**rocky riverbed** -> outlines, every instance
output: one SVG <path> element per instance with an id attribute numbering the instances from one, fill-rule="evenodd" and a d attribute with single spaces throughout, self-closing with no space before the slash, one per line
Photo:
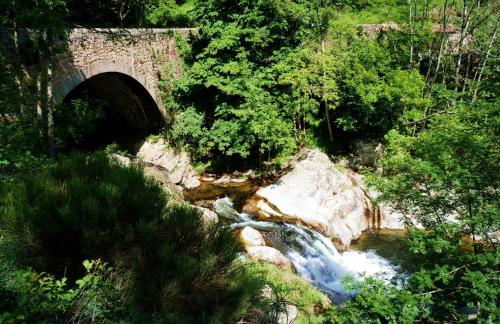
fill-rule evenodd
<path id="1" fill-rule="evenodd" d="M 206 223 L 218 223 L 232 228 L 244 245 L 247 257 L 274 264 L 282 268 L 291 268 L 311 281 L 337 301 L 346 297 L 339 282 L 345 274 L 357 275 L 361 273 L 375 275 L 388 279 L 395 274 L 398 268 L 390 257 L 383 258 L 366 244 L 367 231 L 385 229 L 399 230 L 403 228 L 399 214 L 391 212 L 387 207 L 377 208 L 372 199 L 377 194 L 367 189 L 362 176 L 342 164 L 332 162 L 328 156 L 319 150 L 302 150 L 289 164 L 281 176 L 270 180 L 257 182 L 252 171 L 221 175 L 209 174 L 196 174 L 186 154 L 173 151 L 164 141 L 143 143 L 138 152 L 138 157 L 145 167 L 145 171 L 163 183 L 170 192 L 201 209 Z M 350 248 L 352 242 L 359 251 Z"/>

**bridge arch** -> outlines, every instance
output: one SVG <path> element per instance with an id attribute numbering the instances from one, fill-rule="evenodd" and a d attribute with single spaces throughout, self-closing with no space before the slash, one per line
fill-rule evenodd
<path id="1" fill-rule="evenodd" d="M 96 130 L 92 137 L 87 139 L 86 143 L 99 146 L 113 142 L 129 142 L 138 140 L 149 134 L 158 132 L 164 125 L 164 118 L 160 104 L 141 79 L 134 75 L 133 71 L 123 68 L 112 68 L 108 65 L 105 69 L 94 69 L 93 73 L 85 74 L 81 73 L 73 74 L 64 85 L 58 95 L 58 100 L 68 105 L 74 99 L 86 98 L 93 104 L 99 103 L 102 108 L 103 116 L 96 123 Z"/>
<path id="2" fill-rule="evenodd" d="M 177 79 L 182 74 L 182 65 L 174 34 L 188 35 L 197 31 L 189 29 L 95 29 L 75 28 L 69 34 L 67 38 L 61 41 L 60 51 L 54 55 L 52 62 L 51 90 L 54 103 L 58 104 L 76 98 L 85 90 L 109 103 L 108 118 L 107 128 L 120 126 L 123 133 L 134 131 L 150 134 L 164 127 L 166 112 L 163 105 L 159 82 L 162 76 L 168 75 L 169 78 Z"/>
<path id="3" fill-rule="evenodd" d="M 129 76 L 134 79 L 143 86 L 154 100 L 158 107 L 161 107 L 162 103 L 161 98 L 157 90 L 156 84 L 149 84 L 146 76 L 132 65 L 106 60 L 100 60 L 100 61 L 80 67 L 57 81 L 53 88 L 54 92 L 54 100 L 58 102 L 62 101 L 72 90 L 89 79 L 104 73 L 118 73 Z"/>

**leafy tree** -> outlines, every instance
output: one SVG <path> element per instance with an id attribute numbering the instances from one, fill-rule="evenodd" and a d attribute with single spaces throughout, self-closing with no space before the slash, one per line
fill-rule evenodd
<path id="1" fill-rule="evenodd" d="M 193 23 L 192 20 L 193 18 L 191 12 L 194 8 L 194 1 L 192 0 L 184 1 L 186 0 L 153 0 L 145 5 L 145 22 L 152 25 L 166 27 L 191 27 Z"/>
<path id="2" fill-rule="evenodd" d="M 414 136 L 405 136 L 393 131 L 388 134 L 388 156 L 384 163 L 385 177 L 376 181 L 376 185 L 383 193 L 382 199 L 390 202 L 406 216 L 405 220 L 409 228 L 412 252 L 420 256 L 420 269 L 409 280 L 408 289 L 418 294 L 428 294 L 432 306 L 430 318 L 441 320 L 465 317 L 469 311 L 488 321 L 495 322 L 499 316 L 497 307 L 499 287 L 497 271 L 500 259 L 494 234 L 500 227 L 498 215 L 499 202 L 498 191 L 500 180 L 496 166 L 500 157 L 497 141 L 499 134 L 499 117 L 498 104 L 483 101 L 472 106 L 464 105 L 455 107 L 452 115 L 433 117 L 426 131 Z M 416 229 L 417 222 L 424 226 L 425 231 Z"/>
<path id="3" fill-rule="evenodd" d="M 193 107 L 200 113 L 205 115 L 206 134 L 201 142 L 203 152 L 209 156 L 220 154 L 237 158 L 244 158 L 256 153 L 266 159 L 284 151 L 291 151 L 295 145 L 293 137 L 293 121 L 286 113 L 286 107 L 290 102 L 277 102 L 274 95 L 279 89 L 272 78 L 275 62 L 287 55 L 292 47 L 297 46 L 306 32 L 305 28 L 307 12 L 305 4 L 299 1 L 201 1 L 195 3 L 195 14 L 198 22 L 201 26 L 199 38 L 192 43 L 191 61 L 184 77 L 178 85 L 178 95 L 181 101 L 187 102 L 187 107 Z"/>

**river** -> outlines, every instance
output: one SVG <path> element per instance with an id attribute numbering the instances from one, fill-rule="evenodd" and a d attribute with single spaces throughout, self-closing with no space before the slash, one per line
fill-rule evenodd
<path id="1" fill-rule="evenodd" d="M 304 277 L 329 296 L 336 303 L 340 303 L 353 293 L 343 289 L 341 283 L 343 278 L 348 275 L 360 280 L 366 276 L 375 276 L 388 282 L 400 271 L 408 270 L 412 262 L 405 257 L 407 249 L 403 233 L 399 231 L 366 231 L 359 240 L 353 243 L 349 249 L 341 253 L 336 249 L 331 240 L 320 233 L 309 228 L 300 225 L 278 221 L 274 222 L 258 220 L 251 215 L 240 211 L 244 202 L 258 189 L 258 185 L 249 182 L 227 187 L 204 183 L 197 189 L 186 193 L 185 197 L 193 203 L 201 203 L 212 208 L 221 218 L 222 226 L 229 226 L 234 230 L 248 226 L 260 231 L 270 245 L 282 252 L 291 262 L 298 274 Z"/>

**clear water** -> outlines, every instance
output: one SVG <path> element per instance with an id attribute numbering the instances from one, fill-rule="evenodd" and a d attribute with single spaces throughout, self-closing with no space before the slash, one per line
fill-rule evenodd
<path id="1" fill-rule="evenodd" d="M 344 290 L 341 283 L 343 278 L 348 275 L 360 280 L 366 276 L 375 276 L 384 280 L 388 281 L 396 275 L 398 267 L 386 259 L 371 251 L 347 251 L 343 253 L 339 253 L 330 239 L 311 229 L 299 225 L 280 222 L 276 223 L 254 220 L 251 215 L 240 213 L 234 208 L 233 203 L 229 198 L 225 197 L 215 201 L 214 206 L 217 213 L 221 216 L 234 222 L 229 226 L 233 229 L 249 226 L 266 233 L 266 237 L 272 237 L 274 242 L 273 246 L 282 252 L 292 263 L 299 274 L 310 281 L 320 289 L 330 296 L 334 302 L 338 303 L 347 298 L 353 293 Z"/>

